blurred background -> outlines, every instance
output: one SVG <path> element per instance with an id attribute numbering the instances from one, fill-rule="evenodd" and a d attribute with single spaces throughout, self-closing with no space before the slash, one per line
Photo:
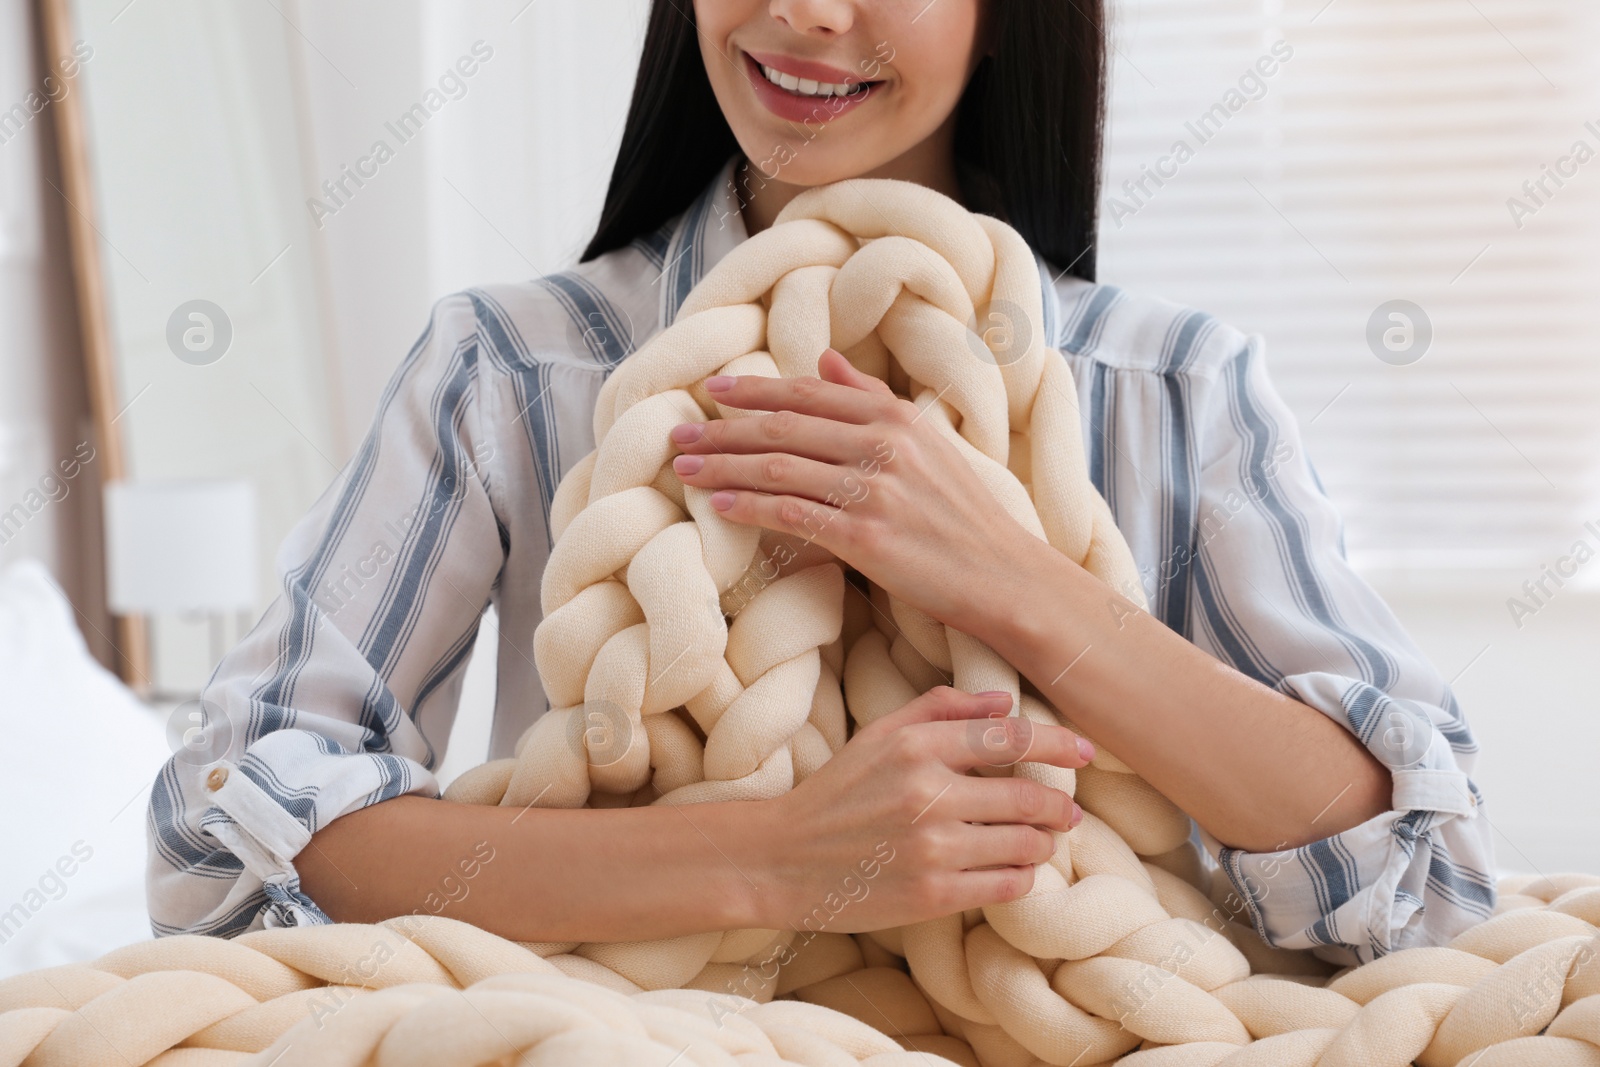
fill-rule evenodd
<path id="1" fill-rule="evenodd" d="M 419 335 L 436 298 L 472 284 L 531 278 L 570 267 L 594 230 L 631 90 L 648 0 L 345 0 L 0 0 L 0 678 L 0 736 L 14 752 L 55 745 L 62 766 L 39 769 L 69 800 L 41 802 L 14 779 L 0 795 L 28 805 L 44 851 L 0 890 L 2 910 L 78 839 L 98 857 L 22 912 L 0 913 L 0 970 L 52 963 L 35 912 L 116 896 L 118 864 L 142 863 L 142 813 L 151 774 L 190 723 L 186 704 L 220 654 L 272 599 L 275 547 L 355 451 L 389 376 Z M 1587 672 L 1600 630 L 1600 395 L 1600 10 L 1576 0 L 1117 0 L 1099 279 L 1193 305 L 1266 338 L 1273 378 L 1297 414 L 1323 483 L 1346 517 L 1347 549 L 1452 683 L 1484 750 L 1478 766 L 1505 871 L 1600 871 L 1590 783 L 1600 724 Z M 484 759 L 492 706 L 496 629 L 483 627 L 442 779 Z M 89 737 L 126 737 L 113 766 L 89 759 Z M 114 935 L 142 912 L 101 909 Z M 79 327 L 85 304 L 103 309 L 104 332 Z M 109 438 L 90 419 L 95 403 L 111 414 Z M 83 286 L 82 262 L 96 262 L 99 286 Z"/>

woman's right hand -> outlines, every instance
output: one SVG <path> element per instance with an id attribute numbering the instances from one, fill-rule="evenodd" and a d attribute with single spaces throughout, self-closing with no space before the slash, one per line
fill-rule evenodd
<path id="1" fill-rule="evenodd" d="M 984 766 L 1007 766 L 1026 761 L 1079 769 L 1094 757 L 1093 745 L 1062 727 L 1009 716 L 1011 697 L 1005 693 L 971 694 L 939 686 L 857 732 L 837 754 L 788 793 L 761 803 L 771 832 L 764 857 L 763 913 L 769 927 L 848 933 L 903 925 L 1020 897 L 1032 889 L 1035 866 L 1054 855 L 1055 833 L 1068 831 L 1082 815 L 1067 793 L 1021 777 L 981 777 L 966 772 Z"/>

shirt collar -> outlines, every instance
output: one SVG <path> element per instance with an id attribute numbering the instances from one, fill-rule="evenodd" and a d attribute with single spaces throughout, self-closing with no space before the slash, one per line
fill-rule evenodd
<path id="1" fill-rule="evenodd" d="M 662 329 L 672 325 L 681 305 L 701 278 L 725 255 L 748 237 L 734 181 L 743 154 L 737 151 L 728 158 L 718 172 L 675 221 L 665 255 L 660 313 Z M 1061 316 L 1060 294 L 1055 281 L 1062 273 L 1034 250 L 1034 257 L 1040 274 L 1044 332 L 1050 347 L 1060 348 L 1056 335 Z"/>
<path id="2" fill-rule="evenodd" d="M 663 328 L 671 325 L 688 294 L 717 261 L 748 237 L 736 191 L 735 173 L 743 154 L 734 152 L 690 205 L 678 217 L 666 250 L 661 307 L 661 323 Z"/>

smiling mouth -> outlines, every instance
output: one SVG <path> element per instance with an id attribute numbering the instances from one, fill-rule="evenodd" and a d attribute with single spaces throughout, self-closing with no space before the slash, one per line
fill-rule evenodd
<path id="1" fill-rule="evenodd" d="M 860 81 L 845 83 L 831 83 L 797 77 L 760 63 L 746 52 L 745 58 L 758 74 L 775 88 L 799 99 L 825 100 L 834 98 L 851 99 L 863 97 L 882 81 Z"/>

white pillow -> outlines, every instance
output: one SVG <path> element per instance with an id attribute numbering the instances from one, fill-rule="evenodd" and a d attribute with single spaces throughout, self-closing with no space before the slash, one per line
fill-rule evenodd
<path id="1" fill-rule="evenodd" d="M 162 716 L 145 705 L 89 655 L 68 601 L 41 564 L 24 559 L 0 573 L 0 791 L 0 961 L 0 977 L 64 963 L 89 961 L 119 946 L 151 937 L 145 902 L 146 812 L 151 783 L 169 755 Z"/>

